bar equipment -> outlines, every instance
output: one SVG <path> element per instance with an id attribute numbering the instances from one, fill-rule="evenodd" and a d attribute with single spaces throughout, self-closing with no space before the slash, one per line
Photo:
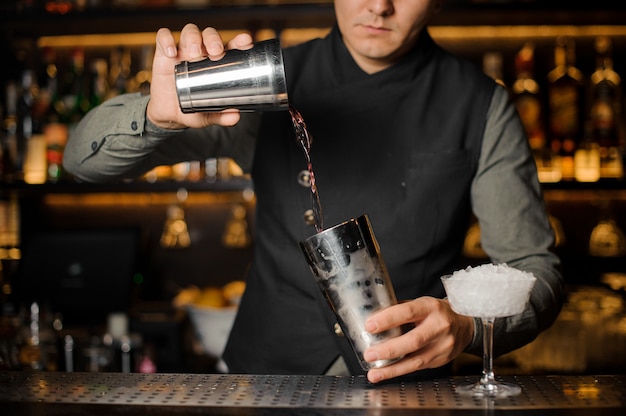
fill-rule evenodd
<path id="1" fill-rule="evenodd" d="M 208 58 L 200 61 L 183 61 L 175 66 L 176 85 L 181 111 L 187 113 L 206 111 L 219 111 L 230 108 L 250 111 L 287 110 L 288 100 L 282 54 L 278 38 L 255 43 L 251 49 L 245 50 L 232 49 L 227 51 L 222 59 L 213 61 Z"/>
<path id="2" fill-rule="evenodd" d="M 22 372 L 0 371 L 0 402 L 4 416 L 32 414 L 60 415 L 115 414 L 130 414 L 139 416 L 236 415 L 263 416 L 272 415 L 323 416 L 327 415 L 396 416 L 417 415 L 442 416 L 537 415 L 570 416 L 577 415 L 612 416 L 623 415 L 626 408 L 626 393 L 623 388 L 626 379 L 625 375 L 551 376 L 507 376 L 523 386 L 523 394 L 513 397 L 487 401 L 458 395 L 454 389 L 465 377 L 433 379 L 381 384 L 373 388 L 364 376 L 201 374 L 77 373 L 70 375 L 59 372 Z"/>
<path id="3" fill-rule="evenodd" d="M 483 397 L 506 397 L 521 394 L 521 387 L 517 384 L 496 381 L 493 369 L 493 330 L 495 319 L 499 317 L 506 317 L 521 313 L 529 299 L 531 290 L 534 285 L 536 278 L 531 274 L 502 265 L 485 264 L 474 268 L 470 267 L 441 278 L 453 310 L 462 315 L 481 318 L 483 329 L 483 373 L 479 382 L 457 387 L 457 391 L 461 394 Z"/>
<path id="4" fill-rule="evenodd" d="M 397 303 L 391 280 L 383 260 L 379 246 L 367 215 L 362 215 L 320 232 L 299 243 L 319 287 L 338 320 L 340 327 L 349 340 L 362 368 L 366 370 L 382 367 L 397 361 L 401 358 L 368 362 L 363 357 L 364 351 L 370 346 L 398 336 L 402 334 L 401 328 L 396 328 L 376 334 L 368 333 L 364 327 L 366 319 L 375 312 Z"/>

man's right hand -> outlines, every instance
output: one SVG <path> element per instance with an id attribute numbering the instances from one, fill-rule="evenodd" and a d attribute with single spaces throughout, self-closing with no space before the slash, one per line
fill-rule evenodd
<path id="1" fill-rule="evenodd" d="M 225 48 L 221 35 L 213 28 L 207 28 L 202 31 L 194 24 L 187 24 L 181 32 L 178 45 L 171 31 L 163 28 L 158 31 L 156 37 L 156 46 L 152 69 L 152 77 L 150 91 L 150 100 L 147 107 L 146 114 L 150 121 L 161 128 L 170 129 L 177 129 L 189 127 L 200 128 L 212 125 L 232 126 L 238 122 L 240 117 L 239 110 L 230 109 L 219 112 L 202 112 L 186 114 L 181 111 L 179 106 L 175 82 L 174 66 L 182 61 L 193 61 L 208 58 L 212 60 L 220 60 L 224 55 Z M 226 45 L 226 49 L 250 49 L 253 44 L 253 39 L 249 34 L 243 33 L 237 35 Z"/>

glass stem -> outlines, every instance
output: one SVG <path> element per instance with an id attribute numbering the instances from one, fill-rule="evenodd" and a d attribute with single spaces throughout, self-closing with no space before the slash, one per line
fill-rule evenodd
<path id="1" fill-rule="evenodd" d="M 493 331 L 495 318 L 482 318 L 483 334 L 483 370 L 480 382 L 483 385 L 495 385 L 495 378 L 493 370 Z"/>

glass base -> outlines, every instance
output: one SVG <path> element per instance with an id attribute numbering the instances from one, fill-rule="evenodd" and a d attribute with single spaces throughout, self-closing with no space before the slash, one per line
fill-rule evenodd
<path id="1" fill-rule="evenodd" d="M 360 365 L 363 370 L 368 371 L 372 369 L 376 369 L 384 367 L 399 361 L 405 356 L 385 360 L 381 360 L 370 362 L 365 361 L 362 354 L 356 353 L 357 357 L 359 360 Z"/>
<path id="2" fill-rule="evenodd" d="M 499 397 L 508 397 L 517 395 L 521 393 L 521 387 L 515 384 L 503 382 L 495 382 L 487 383 L 479 382 L 471 384 L 456 387 L 455 389 L 458 394 L 466 396 L 498 398 Z"/>

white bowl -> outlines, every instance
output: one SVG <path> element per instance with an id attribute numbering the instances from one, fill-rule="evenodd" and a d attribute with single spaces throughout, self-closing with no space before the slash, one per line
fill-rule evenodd
<path id="1" fill-rule="evenodd" d="M 229 307 L 219 308 L 207 306 L 199 306 L 191 304 L 186 307 L 196 332 L 205 352 L 211 357 L 220 358 L 224 349 L 234 321 L 237 311 L 237 307 Z"/>

